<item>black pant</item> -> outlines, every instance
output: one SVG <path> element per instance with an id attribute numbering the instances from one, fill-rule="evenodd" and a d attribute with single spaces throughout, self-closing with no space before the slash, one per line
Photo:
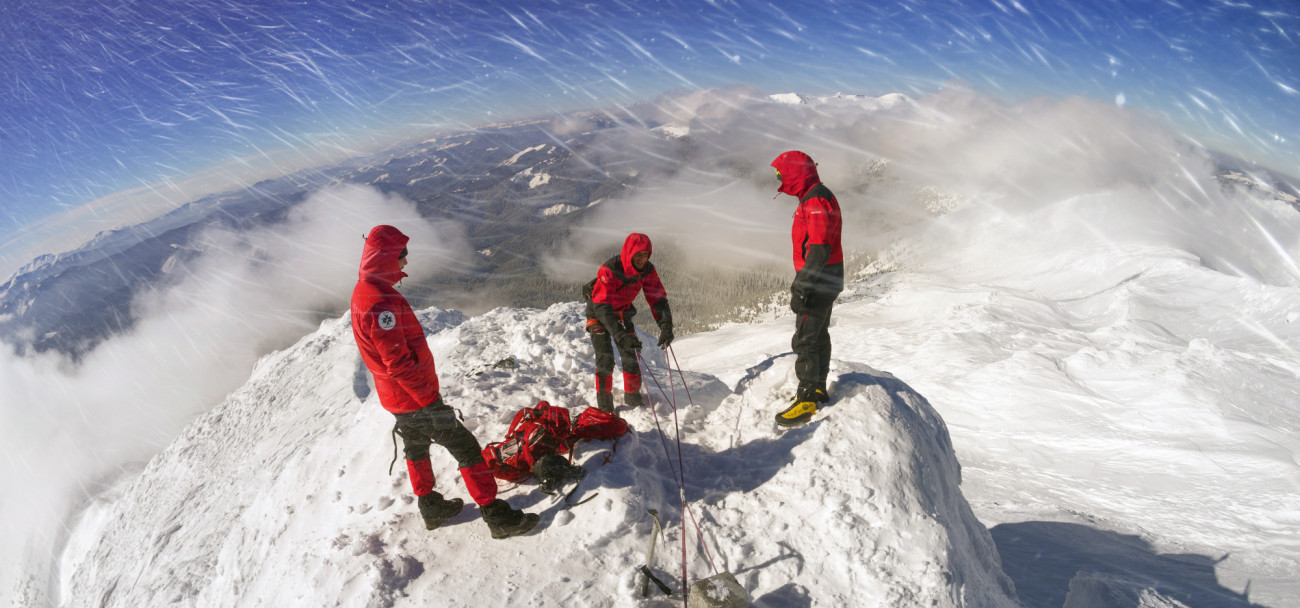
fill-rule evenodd
<path id="1" fill-rule="evenodd" d="M 596 357 L 596 368 L 598 373 L 607 376 L 612 374 L 615 362 L 614 349 L 617 343 L 602 323 L 597 323 L 589 326 L 591 340 Z M 622 370 L 625 374 L 640 375 L 640 369 L 636 349 L 619 347 L 619 352 L 622 362 Z M 629 315 L 621 320 L 621 326 L 614 330 L 626 333 L 635 333 L 635 328 Z"/>
<path id="2" fill-rule="evenodd" d="M 828 330 L 835 296 L 810 298 L 806 304 L 806 312 L 796 316 L 796 329 L 791 342 L 792 349 L 796 355 L 795 371 L 799 384 L 799 397 L 809 390 L 818 389 L 825 391 L 832 349 L 830 337 Z"/>
<path id="3" fill-rule="evenodd" d="M 428 459 L 430 443 L 437 443 L 443 446 L 457 462 L 460 468 L 466 468 L 484 462 L 479 442 L 458 419 L 454 410 L 439 399 L 432 404 L 410 413 L 395 414 L 398 434 L 402 437 L 405 458 L 413 462 Z"/>

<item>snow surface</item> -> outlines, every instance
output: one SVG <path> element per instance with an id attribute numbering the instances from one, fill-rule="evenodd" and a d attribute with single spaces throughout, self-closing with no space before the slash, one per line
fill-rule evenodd
<path id="1" fill-rule="evenodd" d="M 525 485 L 502 484 L 507 501 L 543 515 L 540 530 L 524 538 L 494 541 L 472 507 L 433 533 L 423 530 L 400 462 L 389 476 L 391 416 L 381 409 L 359 364 L 347 319 L 328 321 L 297 345 L 263 359 L 246 385 L 193 425 L 128 486 L 87 512 L 63 563 L 63 601 L 70 605 L 338 605 L 545 606 L 676 605 L 681 599 L 640 597 L 638 591 L 651 522 L 645 509 L 657 509 L 667 527 L 654 569 L 680 590 L 681 507 L 674 474 L 680 451 L 690 503 L 687 568 L 694 580 L 724 569 L 734 572 L 753 597 L 767 604 L 859 605 L 1014 606 L 1013 584 L 1001 571 L 992 539 L 959 492 L 960 471 L 944 423 L 924 399 L 891 375 L 857 363 L 838 361 L 832 374 L 837 401 L 816 423 L 780 434 L 772 425 L 773 404 L 789 398 L 793 357 L 776 353 L 749 366 L 734 388 L 711 376 L 689 371 L 675 376 L 676 417 L 667 403 L 624 413 L 634 430 L 617 442 L 584 443 L 578 459 L 589 472 L 576 499 L 593 499 L 571 508 Z M 553 305 L 547 311 L 500 309 L 474 319 L 434 308 L 420 313 L 439 366 L 446 401 L 462 410 L 468 427 L 481 438 L 500 438 L 514 411 L 543 399 L 578 411 L 585 405 L 594 368 L 579 303 Z M 449 455 L 435 449 L 434 466 L 444 494 L 467 497 Z M 664 356 L 647 352 L 656 385 L 669 388 Z M 696 337 L 683 351 L 710 345 Z M 682 442 L 676 443 L 674 423 L 681 422 Z M 695 541 L 702 532 L 707 556 Z M 493 365 L 510 357 L 515 365 Z"/>
<path id="2" fill-rule="evenodd" d="M 529 182 L 529 188 L 536 188 L 549 183 L 551 176 L 549 173 L 539 173 L 532 177 Z"/>

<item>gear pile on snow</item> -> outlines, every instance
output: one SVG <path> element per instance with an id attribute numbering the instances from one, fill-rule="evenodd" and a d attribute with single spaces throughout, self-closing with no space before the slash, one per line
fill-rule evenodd
<path id="1" fill-rule="evenodd" d="M 569 459 L 559 458 L 565 467 L 556 466 L 556 461 L 546 457 L 559 457 L 572 453 L 575 443 L 585 439 L 614 439 L 627 432 L 627 424 L 622 419 L 590 406 L 573 421 L 567 408 L 550 405 L 547 401 L 540 401 L 533 407 L 520 410 L 513 418 L 503 441 L 490 443 L 482 449 L 483 458 L 496 478 L 507 481 L 520 481 L 536 474 L 547 488 L 554 489 L 567 480 L 580 479 L 581 475 L 571 469 L 582 469 L 569 463 Z M 537 464 L 546 461 L 546 477 L 540 474 Z"/>

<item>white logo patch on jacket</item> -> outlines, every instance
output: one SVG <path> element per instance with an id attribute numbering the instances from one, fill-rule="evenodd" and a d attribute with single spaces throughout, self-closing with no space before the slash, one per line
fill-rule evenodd
<path id="1" fill-rule="evenodd" d="M 396 316 L 390 311 L 384 311 L 379 314 L 377 321 L 381 329 L 390 330 L 396 326 Z"/>

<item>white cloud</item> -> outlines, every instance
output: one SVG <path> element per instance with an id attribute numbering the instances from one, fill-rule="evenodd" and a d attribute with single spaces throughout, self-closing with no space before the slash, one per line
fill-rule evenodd
<path id="1" fill-rule="evenodd" d="M 364 236 L 374 224 L 393 224 L 411 237 L 408 271 L 415 281 L 467 258 L 468 248 L 458 225 L 430 223 L 420 217 L 411 203 L 361 186 L 341 186 L 320 191 L 292 211 L 284 223 L 243 232 L 215 229 L 199 238 L 200 255 L 174 268 L 184 279 L 163 290 L 140 294 L 132 307 L 139 319 L 133 330 L 103 343 L 76 365 L 50 355 L 20 358 L 7 350 L 0 352 L 0 449 L 5 465 L 0 471 L 0 513 L 6 544 L 0 563 L 7 564 L 27 551 L 50 551 L 55 539 L 29 539 L 29 531 L 58 529 L 49 524 L 63 518 L 99 484 L 161 449 L 194 416 L 210 408 L 246 379 L 256 359 L 270 348 L 284 346 L 315 328 L 323 312 L 344 310 L 355 283 Z M 17 539 L 32 542 L 27 549 Z"/>
<path id="2" fill-rule="evenodd" d="M 943 251 L 962 251 L 971 265 L 985 249 L 955 246 L 982 243 L 991 256 L 999 246 L 1036 247 L 1046 252 L 1067 243 L 1117 247 L 1132 243 L 1157 244 L 1187 249 L 1213 267 L 1285 283 L 1297 277 L 1290 253 L 1300 240 L 1287 222 L 1262 223 L 1242 211 L 1237 197 L 1219 187 L 1208 155 L 1179 136 L 1160 120 L 1108 103 L 1077 98 L 1037 98 L 1014 107 L 955 84 L 913 102 L 876 103 L 850 96 L 817 97 L 798 105 L 774 102 L 743 87 L 694 92 L 638 109 L 647 124 L 668 121 L 691 130 L 688 139 L 670 142 L 637 124 L 601 133 L 610 149 L 618 142 L 641 150 L 639 186 L 629 197 L 606 199 L 572 242 L 546 261 L 552 275 L 573 280 L 594 272 L 591 261 L 613 254 L 628 232 L 646 232 L 659 249 L 676 246 L 693 262 L 719 267 L 788 259 L 790 217 L 796 201 L 783 194 L 773 199 L 777 183 L 768 163 L 784 150 L 799 149 L 810 154 L 844 210 L 844 248 L 877 255 L 907 232 L 927 231 L 932 238 L 912 241 L 910 252 L 892 252 L 898 263 L 945 263 Z M 1243 244 L 1262 233 L 1280 245 L 1266 252 Z M 1225 247 L 1224 239 L 1246 239 Z"/>

